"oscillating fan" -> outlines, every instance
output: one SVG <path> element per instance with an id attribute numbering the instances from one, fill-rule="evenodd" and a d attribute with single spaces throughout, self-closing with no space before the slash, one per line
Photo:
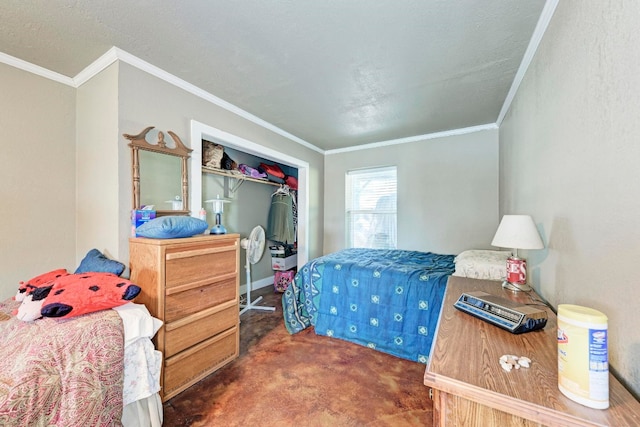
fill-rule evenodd
<path id="1" fill-rule="evenodd" d="M 275 307 L 260 306 L 254 305 L 262 299 L 262 296 L 258 297 L 255 301 L 251 301 L 250 296 L 252 284 L 251 277 L 251 265 L 257 263 L 262 257 L 265 247 L 265 230 L 259 225 L 254 227 L 248 238 L 243 238 L 240 243 L 241 247 L 246 250 L 246 262 L 245 266 L 246 272 L 246 304 L 241 304 L 242 309 L 239 314 L 243 314 L 246 310 L 254 309 L 274 311 Z"/>

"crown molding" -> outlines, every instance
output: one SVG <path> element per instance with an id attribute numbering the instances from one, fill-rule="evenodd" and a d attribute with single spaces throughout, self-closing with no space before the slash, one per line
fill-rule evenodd
<path id="1" fill-rule="evenodd" d="M 78 74 L 74 80 L 79 86 L 107 67 L 117 60 L 121 61 L 139 69 L 220 107 L 241 117 L 262 127 L 319 153 L 324 155 L 324 150 L 300 138 L 295 136 L 272 124 L 208 92 L 133 55 L 117 47 L 112 47 L 109 51 Z"/>
<path id="2" fill-rule="evenodd" d="M 445 137 L 461 135 L 471 133 L 489 130 L 497 130 L 498 126 L 494 123 L 481 125 L 433 133 L 397 139 L 365 144 L 361 145 L 338 149 L 329 150 L 325 151 L 325 155 L 338 154 L 348 152 L 395 145 L 403 144 L 433 139 Z"/>
<path id="3" fill-rule="evenodd" d="M 12 56 L 4 53 L 0 52 L 0 62 L 69 86 L 77 88 L 118 60 L 124 62 L 150 74 L 241 117 L 303 146 L 324 155 L 325 151 L 314 145 L 250 113 L 163 70 L 125 51 L 114 46 L 104 54 L 72 78 L 52 71 Z"/>
<path id="4" fill-rule="evenodd" d="M 40 76 L 69 86 L 76 87 L 72 78 L 71 78 L 36 65 L 4 53 L 0 52 L 0 62 L 1 62 L 14 67 Z"/>
<path id="5" fill-rule="evenodd" d="M 73 78 L 74 82 L 76 88 L 80 86 L 88 81 L 96 75 L 118 60 L 117 48 L 113 47 L 95 61 L 81 71 Z"/>
<path id="6" fill-rule="evenodd" d="M 559 0 L 547 0 L 541 14 L 528 46 L 523 57 L 523 59 L 517 71 L 509 91 L 496 121 L 497 126 L 500 126 L 509 109 L 532 60 L 543 37 L 558 4 Z"/>
<path id="7" fill-rule="evenodd" d="M 510 107 L 513 100 L 558 4 L 559 0 L 547 0 L 534 32 L 496 122 L 494 123 L 434 133 L 372 143 L 332 150 L 324 150 L 240 108 L 121 49 L 114 46 L 72 78 L 52 71 L 4 53 L 0 52 L 0 62 L 72 87 L 77 88 L 117 61 L 122 61 L 203 99 L 262 127 L 321 154 L 327 155 L 402 144 L 475 132 L 498 129 Z"/>

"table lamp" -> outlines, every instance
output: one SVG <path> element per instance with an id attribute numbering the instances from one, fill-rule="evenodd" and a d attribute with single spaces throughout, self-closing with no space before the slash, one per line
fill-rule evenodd
<path id="1" fill-rule="evenodd" d="M 210 234 L 215 234 L 217 235 L 222 234 L 226 234 L 227 232 L 226 228 L 222 224 L 221 218 L 224 210 L 224 203 L 230 203 L 229 200 L 220 199 L 219 195 L 217 195 L 216 199 L 206 200 L 205 203 L 212 203 L 212 208 L 214 213 L 215 219 L 215 223 L 214 227 L 210 230 Z"/>
<path id="2" fill-rule="evenodd" d="M 518 249 L 543 249 L 544 246 L 534 222 L 531 216 L 527 215 L 504 215 L 501 221 L 494 237 L 491 243 L 492 246 L 514 249 L 515 253 L 508 258 L 506 264 L 507 273 L 506 278 L 502 285 L 506 289 L 514 291 L 530 291 L 531 287 L 527 285 L 526 270 L 526 260 L 518 257 Z"/>

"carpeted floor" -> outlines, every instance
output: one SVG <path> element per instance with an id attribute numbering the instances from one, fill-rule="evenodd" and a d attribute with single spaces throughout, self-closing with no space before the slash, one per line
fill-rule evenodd
<path id="1" fill-rule="evenodd" d="M 431 426 L 432 406 L 427 387 L 422 384 L 425 366 L 340 340 L 316 335 L 312 328 L 290 336 L 283 325 L 280 294 L 274 294 L 272 288 L 264 288 L 255 292 L 253 296 L 264 295 L 264 305 L 277 306 L 276 312 L 251 310 L 241 316 L 241 332 L 240 357 L 231 363 L 164 404 L 165 427 L 204 426 L 333 426 Z"/>

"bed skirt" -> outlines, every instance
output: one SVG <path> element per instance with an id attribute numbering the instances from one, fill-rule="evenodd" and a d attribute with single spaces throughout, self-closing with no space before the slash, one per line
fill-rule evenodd
<path id="1" fill-rule="evenodd" d="M 155 394 L 144 399 L 138 400 L 127 405 L 123 408 L 122 421 L 123 427 L 161 427 L 163 422 L 163 405 L 158 393 Z"/>

